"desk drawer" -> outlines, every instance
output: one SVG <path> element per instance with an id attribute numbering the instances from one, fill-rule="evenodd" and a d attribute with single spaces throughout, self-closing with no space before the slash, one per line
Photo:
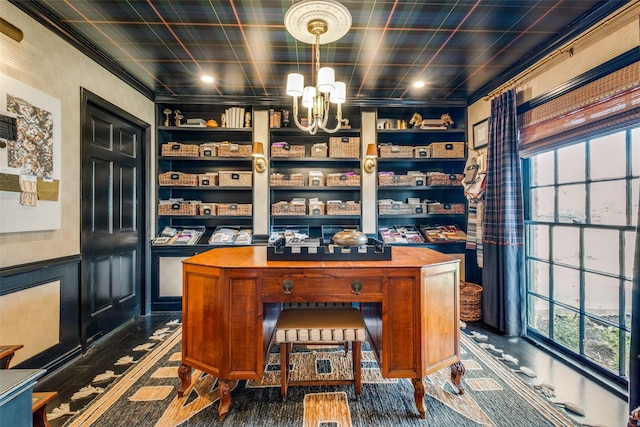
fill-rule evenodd
<path id="1" fill-rule="evenodd" d="M 263 278 L 263 301 L 293 301 L 304 302 L 308 301 L 325 302 L 348 301 L 382 301 L 383 279 L 378 272 L 377 276 L 374 271 L 351 271 L 347 274 L 335 274 L 328 270 L 307 271 L 303 273 L 294 273 L 290 270 L 278 271 L 270 270 Z"/>

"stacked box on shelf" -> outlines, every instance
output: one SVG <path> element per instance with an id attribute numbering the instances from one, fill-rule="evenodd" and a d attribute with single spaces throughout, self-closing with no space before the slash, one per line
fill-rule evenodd
<path id="1" fill-rule="evenodd" d="M 427 212 L 426 203 L 414 203 L 394 201 L 379 200 L 378 205 L 378 211 L 379 215 L 408 215 L 423 214 Z"/>
<path id="2" fill-rule="evenodd" d="M 168 171 L 170 172 L 160 173 L 158 176 L 158 184 L 161 186 L 198 186 L 198 174 L 187 174 L 187 173 Z"/>
<path id="3" fill-rule="evenodd" d="M 290 175 L 279 173 L 272 173 L 270 176 L 270 185 L 275 187 L 278 186 L 304 186 L 304 175 L 300 173 L 295 173 Z"/>
<path id="4" fill-rule="evenodd" d="M 219 186 L 223 187 L 227 186 L 244 187 L 251 187 L 253 174 L 251 171 L 219 171 L 218 176 Z"/>
<path id="5" fill-rule="evenodd" d="M 199 174 L 198 177 L 198 185 L 207 187 L 210 186 L 217 186 L 218 184 L 218 173 L 216 172 L 205 172 L 207 173 Z"/>
<path id="6" fill-rule="evenodd" d="M 248 144 L 231 143 L 227 141 L 218 143 L 217 148 L 217 157 L 252 157 L 252 146 Z"/>
<path id="7" fill-rule="evenodd" d="M 271 145 L 271 157 L 305 157 L 305 145 L 290 145 L 285 142 L 276 142 Z"/>
<path id="8" fill-rule="evenodd" d="M 414 158 L 414 147 L 412 146 L 399 145 L 385 144 L 379 144 L 379 158 Z"/>
<path id="9" fill-rule="evenodd" d="M 327 201 L 326 206 L 326 215 L 360 215 L 361 211 L 361 206 L 360 202 L 350 201 L 343 202 L 341 201 Z"/>
<path id="10" fill-rule="evenodd" d="M 462 174 L 449 174 L 438 172 L 427 172 L 426 186 L 461 186 L 464 175 Z"/>
<path id="11" fill-rule="evenodd" d="M 360 175 L 358 175 L 353 172 L 347 172 L 345 173 L 334 173 L 326 175 L 326 186 L 360 186 Z"/>
<path id="12" fill-rule="evenodd" d="M 424 235 L 427 241 L 434 243 L 448 243 L 461 241 L 465 241 L 467 237 L 465 232 L 459 229 L 454 225 L 449 225 L 445 226 L 439 225 L 434 226 L 432 225 L 421 225 L 420 230 Z"/>
<path id="13" fill-rule="evenodd" d="M 329 146 L 328 151 L 331 158 L 360 158 L 360 137 L 329 137 Z"/>
<path id="14" fill-rule="evenodd" d="M 314 201 L 309 201 L 308 208 L 308 215 L 312 216 L 325 215 L 325 206 L 324 202 L 316 200 L 312 200 Z"/>
<path id="15" fill-rule="evenodd" d="M 431 158 L 465 158 L 464 147 L 464 142 L 435 142 L 430 144 Z"/>
<path id="16" fill-rule="evenodd" d="M 425 181 L 426 175 L 422 173 L 412 173 L 405 175 L 398 175 L 394 174 L 392 175 L 387 172 L 379 172 L 378 177 L 378 182 L 379 186 L 421 186 L 425 185 Z"/>
<path id="17" fill-rule="evenodd" d="M 427 205 L 427 212 L 430 214 L 443 214 L 447 215 L 456 214 L 465 214 L 465 203 L 452 203 L 432 202 L 428 202 Z"/>
<path id="18" fill-rule="evenodd" d="M 232 203 L 216 203 L 217 211 L 217 216 L 252 216 L 252 204 Z"/>
<path id="19" fill-rule="evenodd" d="M 326 177 L 325 176 L 322 171 L 309 170 L 308 183 L 309 187 L 318 187 L 325 186 Z"/>
<path id="20" fill-rule="evenodd" d="M 199 146 L 194 144 L 185 144 L 178 142 L 170 142 L 161 145 L 161 155 L 167 157 L 171 156 L 176 157 L 199 157 Z"/>
<path id="21" fill-rule="evenodd" d="M 297 203 L 285 201 L 282 201 L 271 204 L 271 214 L 275 216 L 294 215 L 306 215 L 306 201 Z"/>

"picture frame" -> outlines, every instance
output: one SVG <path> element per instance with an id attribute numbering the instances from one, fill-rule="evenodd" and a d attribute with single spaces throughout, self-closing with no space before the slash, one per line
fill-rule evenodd
<path id="1" fill-rule="evenodd" d="M 473 125 L 473 137 L 471 149 L 476 150 L 486 147 L 488 143 L 489 118 L 487 118 L 478 122 Z"/>

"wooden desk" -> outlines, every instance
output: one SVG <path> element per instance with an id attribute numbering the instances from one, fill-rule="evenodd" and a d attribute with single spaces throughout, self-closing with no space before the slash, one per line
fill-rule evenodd
<path id="1" fill-rule="evenodd" d="M 0 369 L 9 369 L 10 362 L 14 355 L 17 350 L 23 348 L 22 343 L 17 345 L 0 345 Z"/>
<path id="2" fill-rule="evenodd" d="M 230 406 L 230 380 L 261 379 L 273 337 L 274 327 L 283 302 L 359 302 L 367 328 L 367 338 L 377 358 L 383 376 L 389 378 L 411 378 L 414 385 L 416 406 L 421 417 L 425 419 L 424 390 L 422 378 L 453 363 L 462 370 L 459 360 L 459 260 L 429 249 L 412 247 L 393 247 L 392 261 L 267 261 L 264 245 L 214 249 L 187 259 L 183 263 L 183 332 L 180 396 L 190 387 L 191 368 L 199 369 L 219 378 L 220 401 L 219 418 L 223 420 Z M 461 392 L 458 375 L 455 380 Z"/>

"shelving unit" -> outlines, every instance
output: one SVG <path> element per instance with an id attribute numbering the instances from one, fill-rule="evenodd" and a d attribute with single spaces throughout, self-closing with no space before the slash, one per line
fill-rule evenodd
<path id="1" fill-rule="evenodd" d="M 314 135 L 310 135 L 294 127 L 269 129 L 271 142 L 285 142 L 292 146 L 304 146 L 305 152 L 305 157 L 278 157 L 270 156 L 269 174 L 283 174 L 285 179 L 293 174 L 302 174 L 304 185 L 270 185 L 269 198 L 270 206 L 277 202 L 290 201 L 295 198 L 305 198 L 307 206 L 304 214 L 291 215 L 278 211 L 278 213 L 271 211 L 270 222 L 272 226 L 300 225 L 309 226 L 310 237 L 321 237 L 322 226 L 335 225 L 347 226 L 351 228 L 359 228 L 361 220 L 361 212 L 350 212 L 345 209 L 345 214 L 335 215 L 327 214 L 327 200 L 354 201 L 360 203 L 361 184 L 359 179 L 361 174 L 360 145 L 359 141 L 360 129 L 356 128 L 341 130 L 334 134 L 325 133 Z M 329 138 L 344 138 L 358 138 L 357 157 L 311 157 L 311 147 L 317 143 L 325 143 L 329 146 Z M 351 173 L 358 175 L 358 182 L 355 184 L 344 181 L 346 185 L 327 185 L 326 180 L 328 174 L 342 174 Z M 310 185 L 309 178 L 309 171 L 322 171 L 325 181 L 320 185 Z M 309 209 L 309 202 L 311 198 L 316 198 L 323 203 L 322 209 Z"/>
<path id="2" fill-rule="evenodd" d="M 425 157 L 406 157 L 377 157 L 377 172 L 392 172 L 396 175 L 405 176 L 412 170 L 426 175 L 417 181 L 417 185 L 385 185 L 377 184 L 377 201 L 388 199 L 398 202 L 406 202 L 411 198 L 420 200 L 421 205 L 411 205 L 413 209 L 411 213 L 406 213 L 406 205 L 397 204 L 399 214 L 377 213 L 377 228 L 400 226 L 413 227 L 419 231 L 422 226 L 447 226 L 454 225 L 459 229 L 466 232 L 466 201 L 462 185 L 428 185 L 427 177 L 428 173 L 439 172 L 459 179 L 463 172 L 466 159 L 466 148 L 461 157 L 451 158 L 429 158 L 429 147 Z M 435 107 L 395 108 L 380 108 L 377 112 L 377 146 L 388 144 L 399 147 L 428 147 L 435 143 L 456 143 L 455 148 L 466 147 L 466 107 L 458 106 L 435 106 Z M 420 113 L 424 119 L 437 119 L 446 112 L 452 117 L 454 124 L 452 128 L 408 129 L 400 129 L 393 127 L 398 119 L 409 121 L 415 111 Z M 443 252 L 454 253 L 464 253 L 465 241 L 434 243 L 425 239 L 425 243 L 417 243 L 417 245 L 430 247 Z M 461 204 L 465 207 L 461 213 L 430 213 L 430 203 L 434 201 L 441 202 L 443 208 L 437 210 L 446 212 L 448 207 L 458 208 Z M 384 123 L 387 119 L 393 128 L 384 129 Z M 403 148 L 403 155 L 411 151 Z M 394 211 L 388 207 L 383 211 L 388 212 Z"/>

